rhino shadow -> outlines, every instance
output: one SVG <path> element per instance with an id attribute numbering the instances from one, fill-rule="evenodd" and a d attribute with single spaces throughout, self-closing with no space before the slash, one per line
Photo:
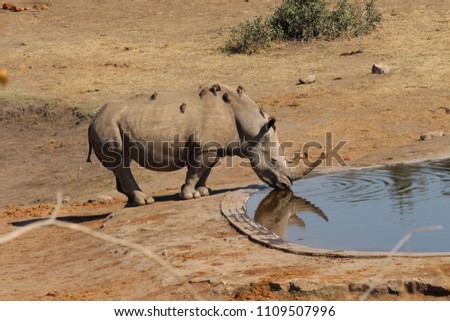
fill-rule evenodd
<path id="1" fill-rule="evenodd" d="M 259 204 L 255 212 L 254 220 L 274 233 L 283 238 L 289 225 L 296 225 L 300 227 L 305 227 L 306 225 L 303 219 L 297 216 L 303 212 L 311 212 L 316 214 L 324 220 L 328 222 L 329 220 L 325 213 L 319 208 L 307 200 L 297 196 L 289 189 L 284 190 L 275 190 L 269 193 Z"/>
<path id="2" fill-rule="evenodd" d="M 211 196 L 212 195 L 223 194 L 240 190 L 253 189 L 261 190 L 265 187 L 260 184 L 249 184 L 251 185 L 228 188 L 214 189 L 213 189 L 209 191 Z M 155 201 L 158 202 L 181 201 L 183 201 L 181 197 L 180 198 L 180 193 L 174 193 L 172 194 L 168 194 L 164 195 L 154 196 Z M 133 208 L 133 205 L 128 206 Z"/>
<path id="3" fill-rule="evenodd" d="M 108 213 L 96 215 L 82 216 L 69 216 L 57 217 L 56 220 L 64 222 L 79 224 L 93 221 L 105 219 L 110 215 L 112 214 L 112 212 L 108 212 Z M 47 218 L 36 218 L 27 220 L 11 222 L 10 225 L 17 227 L 22 227 L 35 223 L 47 220 L 50 217 L 45 217 Z"/>

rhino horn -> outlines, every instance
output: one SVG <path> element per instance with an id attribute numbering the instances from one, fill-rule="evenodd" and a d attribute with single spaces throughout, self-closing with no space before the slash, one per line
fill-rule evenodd
<path id="1" fill-rule="evenodd" d="M 322 164 L 322 163 L 325 158 L 325 153 L 321 154 L 318 159 L 311 163 L 303 161 L 303 159 L 307 159 L 306 154 L 302 157 L 300 152 L 295 152 L 293 159 L 287 159 L 287 163 L 291 165 L 290 170 L 290 179 L 293 181 L 300 179 L 309 173 L 315 168 Z"/>

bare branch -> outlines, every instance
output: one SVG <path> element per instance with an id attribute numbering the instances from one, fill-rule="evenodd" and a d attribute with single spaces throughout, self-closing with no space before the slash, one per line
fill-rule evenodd
<path id="1" fill-rule="evenodd" d="M 57 194 L 57 204 L 50 218 L 39 222 L 33 223 L 2 236 L 0 236 L 0 244 L 2 244 L 13 241 L 23 235 L 40 228 L 51 226 L 55 226 L 79 232 L 103 241 L 123 246 L 135 250 L 151 260 L 162 266 L 169 273 L 181 282 L 194 300 L 203 300 L 187 281 L 184 276 L 179 273 L 173 266 L 162 258 L 155 254 L 150 250 L 141 245 L 103 233 L 98 232 L 82 225 L 57 220 L 57 216 L 62 205 L 62 195 L 59 191 Z"/>
<path id="2" fill-rule="evenodd" d="M 411 239 L 417 234 L 420 233 L 436 231 L 444 229 L 442 225 L 431 226 L 427 227 L 419 228 L 408 233 L 394 246 L 387 257 L 387 259 L 392 259 L 393 255 L 397 253 L 403 245 Z M 381 270 L 371 282 L 369 287 L 359 298 L 360 302 L 366 300 L 380 281 L 381 277 L 382 277 L 383 271 Z"/>

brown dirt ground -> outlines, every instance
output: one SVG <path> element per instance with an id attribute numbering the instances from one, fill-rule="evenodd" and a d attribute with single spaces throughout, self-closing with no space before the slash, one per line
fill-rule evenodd
<path id="1" fill-rule="evenodd" d="M 184 178 L 184 171 L 160 174 L 137 169 L 137 177 L 143 189 L 158 196 L 155 204 L 138 208 L 124 208 L 124 198 L 114 191 L 114 177 L 97 162 L 85 164 L 87 121 L 82 114 L 92 113 L 105 101 L 138 93 L 186 88 L 213 83 L 241 84 L 268 113 L 277 117 L 281 139 L 302 142 L 313 140 L 324 142 L 325 132 L 333 132 L 335 142 L 342 139 L 349 141 L 342 151 L 344 159 L 354 165 L 370 165 L 410 159 L 450 156 L 449 137 L 425 142 L 417 141 L 423 132 L 438 130 L 450 133 L 450 116 L 443 107 L 450 107 L 448 52 L 450 48 L 450 1 L 378 1 L 384 16 L 383 25 L 372 35 L 332 42 L 316 41 L 306 44 L 279 44 L 264 53 L 248 56 L 226 55 L 217 50 L 226 37 L 227 28 L 246 18 L 269 13 L 278 1 L 104 1 L 80 0 L 76 1 L 49 1 L 48 11 L 32 10 L 20 12 L 0 11 L 0 29 L 1 67 L 9 71 L 9 85 L 0 89 L 0 189 L 0 234 L 16 230 L 18 225 L 50 216 L 58 189 L 67 197 L 60 214 L 69 220 L 144 246 L 169 262 L 203 298 L 210 300 L 321 299 L 357 299 L 361 290 L 348 291 L 351 284 L 366 284 L 382 271 L 380 283 L 390 280 L 418 280 L 449 289 L 450 258 L 343 259 L 286 254 L 250 242 L 231 228 L 219 210 L 220 200 L 232 189 L 258 183 L 256 176 L 246 168 L 216 168 L 208 184 L 217 192 L 213 196 L 191 201 L 179 201 L 177 194 Z M 45 227 L 0 246 L 0 300 L 182 300 L 192 298 L 186 288 L 166 270 L 133 250 L 106 243 L 77 232 L 55 227 Z M 296 281 L 319 283 L 323 288 L 301 292 L 275 291 L 273 285 Z M 437 299 L 430 291 L 405 291 L 400 296 L 381 291 L 372 299 Z M 391 65 L 392 73 L 380 77 L 370 73 L 373 62 Z M 297 87 L 298 77 L 316 74 L 316 84 Z M 86 202 L 97 195 L 112 195 L 113 201 Z M 362 55 L 343 56 L 339 54 L 363 49 Z M 17 4 L 31 7 L 42 2 L 30 1 Z"/>

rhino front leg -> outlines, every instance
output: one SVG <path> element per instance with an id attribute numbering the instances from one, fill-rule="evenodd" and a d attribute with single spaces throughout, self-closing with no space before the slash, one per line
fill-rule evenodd
<path id="1" fill-rule="evenodd" d="M 213 167 L 217 160 L 208 164 L 203 164 L 198 167 L 188 167 L 185 184 L 181 187 L 181 198 L 186 200 L 187 199 L 199 198 L 210 194 L 209 189 L 205 185 L 207 179 Z"/>
<path id="2" fill-rule="evenodd" d="M 125 194 L 128 198 L 128 202 L 127 205 L 133 206 L 137 206 L 154 203 L 154 199 L 142 192 L 132 174 L 130 168 L 117 168 L 113 169 L 116 179 L 117 190 L 121 193 Z"/>
<path id="3" fill-rule="evenodd" d="M 200 192 L 196 190 L 196 185 L 202 175 L 206 169 L 207 168 L 195 168 L 189 167 L 188 170 L 186 177 L 185 184 L 182 186 L 181 191 L 181 198 L 185 200 L 190 199 L 196 198 L 200 198 L 202 196 Z"/>

